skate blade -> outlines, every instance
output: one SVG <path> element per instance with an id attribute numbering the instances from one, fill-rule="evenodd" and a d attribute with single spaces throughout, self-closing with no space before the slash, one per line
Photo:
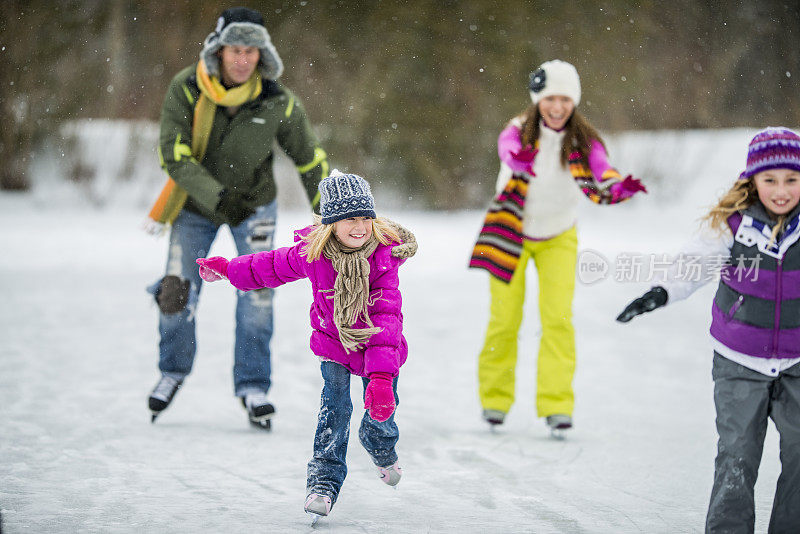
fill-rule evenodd
<path id="1" fill-rule="evenodd" d="M 495 433 L 498 428 L 502 425 L 503 425 L 504 421 L 493 419 L 484 419 L 484 421 L 488 424 L 490 432 Z"/>
<path id="2" fill-rule="evenodd" d="M 309 520 L 312 527 L 315 526 L 318 521 L 321 517 L 326 517 L 325 515 L 321 514 L 308 510 L 304 511 L 307 515 Z"/>
<path id="3" fill-rule="evenodd" d="M 557 428 L 553 428 L 552 430 L 551 428 L 551 437 L 556 440 L 562 441 L 566 439 L 566 429 Z"/>
<path id="4" fill-rule="evenodd" d="M 260 416 L 248 415 L 248 418 L 252 421 L 256 422 L 260 422 L 267 421 L 271 419 L 275 416 L 275 412 L 273 412 Z"/>
<path id="5" fill-rule="evenodd" d="M 258 420 L 250 419 L 249 421 L 251 426 L 260 430 L 267 431 L 271 431 L 271 423 L 270 419 L 263 420 L 259 421 Z"/>

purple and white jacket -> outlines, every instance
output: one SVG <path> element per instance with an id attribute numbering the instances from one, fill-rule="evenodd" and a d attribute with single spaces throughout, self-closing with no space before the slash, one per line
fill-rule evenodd
<path id="1" fill-rule="evenodd" d="M 402 333 L 403 316 L 401 310 L 402 300 L 399 288 L 398 268 L 406 259 L 393 257 L 390 249 L 400 243 L 379 246 L 368 259 L 370 267 L 369 284 L 371 305 L 368 309 L 371 321 L 383 330 L 371 336 L 364 349 L 347 352 L 339 341 L 338 330 L 333 320 L 333 300 L 330 296 L 337 274 L 331 261 L 323 256 L 309 263 L 303 251 L 306 245 L 300 238 L 309 233 L 313 227 L 308 227 L 295 232 L 296 245 L 237 257 L 231 260 L 227 269 L 227 276 L 232 285 L 244 291 L 268 287 L 275 287 L 303 278 L 309 278 L 314 298 L 309 311 L 312 329 L 310 347 L 313 353 L 323 359 L 336 362 L 346 367 L 351 373 L 361 376 L 368 376 L 374 372 L 384 372 L 397 377 L 401 365 L 406 361 L 408 350 L 406 341 Z M 368 327 L 361 320 L 352 325 L 357 328 Z"/>
<path id="2" fill-rule="evenodd" d="M 722 355 L 744 366 L 770 376 L 775 376 L 800 361 L 800 246 L 795 246 L 800 237 L 800 206 L 790 213 L 788 225 L 776 242 L 771 244 L 771 222 L 761 202 L 741 211 L 728 218 L 729 231 L 719 235 L 707 230 L 685 246 L 679 256 L 684 260 L 673 265 L 662 285 L 667 291 L 670 303 L 684 299 L 719 274 L 719 283 L 712 307 L 712 322 L 710 328 L 714 349 Z M 701 270 L 689 278 L 687 267 L 693 257 Z"/>

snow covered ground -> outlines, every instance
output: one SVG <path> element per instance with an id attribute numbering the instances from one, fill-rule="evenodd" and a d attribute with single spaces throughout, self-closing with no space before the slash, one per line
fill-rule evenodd
<path id="1" fill-rule="evenodd" d="M 421 250 L 400 271 L 410 355 L 400 377 L 399 453 L 405 476 L 396 491 L 382 484 L 353 431 L 348 460 L 350 472 L 332 514 L 314 527 L 321 532 L 423 532 L 654 533 L 701 532 L 711 485 L 716 442 L 712 399 L 711 352 L 707 332 L 713 283 L 690 299 L 620 326 L 613 319 L 626 303 L 650 287 L 646 281 L 615 282 L 614 260 L 619 253 L 648 255 L 675 252 L 717 190 L 736 175 L 697 180 L 702 196 L 687 195 L 681 202 L 657 204 L 645 197 L 625 206 L 582 208 L 579 249 L 596 251 L 609 260 L 609 277 L 592 284 L 578 284 L 574 307 L 578 352 L 575 427 L 564 441 L 553 440 L 534 410 L 535 362 L 539 332 L 535 277 L 531 276 L 518 368 L 517 401 L 504 426 L 492 434 L 481 420 L 476 385 L 476 359 L 487 319 L 488 287 L 485 273 L 464 268 L 483 214 L 476 212 L 388 212 L 417 234 Z M 41 195 L 0 194 L 0 490 L 3 532 L 311 532 L 303 510 L 306 462 L 310 458 L 321 384 L 318 363 L 308 349 L 307 307 L 311 299 L 306 281 L 285 286 L 277 291 L 271 398 L 279 411 L 271 434 L 251 429 L 231 388 L 234 290 L 223 282 L 204 286 L 199 311 L 199 348 L 194 371 L 168 411 L 151 425 L 145 399 L 157 379 L 157 309 L 144 288 L 161 276 L 167 243 L 140 232 L 143 209 L 122 206 L 100 211 L 80 204 L 51 204 Z M 779 468 L 776 433 L 771 423 L 756 493 L 758 531 L 765 532 Z M 307 215 L 284 210 L 279 218 L 278 245 L 289 244 L 292 228 L 306 224 Z M 232 256 L 232 239 L 224 231 L 211 253 Z M 361 406 L 361 385 L 353 380 L 353 405 Z M 748 136 L 739 133 L 744 142 L 731 167 L 740 166 Z"/>

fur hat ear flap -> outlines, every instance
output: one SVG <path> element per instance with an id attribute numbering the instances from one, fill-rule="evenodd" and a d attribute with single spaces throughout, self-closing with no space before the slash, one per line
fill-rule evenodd
<path id="1" fill-rule="evenodd" d="M 206 38 L 203 45 L 203 48 L 200 54 L 200 58 L 203 62 L 209 75 L 214 77 L 219 78 L 220 74 L 220 61 L 217 52 L 221 49 L 221 45 L 218 42 L 219 35 L 213 31 Z"/>
<path id="2" fill-rule="evenodd" d="M 206 37 L 200 56 L 204 63 L 209 74 L 216 77 L 220 77 L 220 69 L 218 51 L 224 46 L 251 46 L 256 47 L 260 50 L 259 67 L 263 78 L 273 80 L 277 79 L 283 73 L 283 63 L 274 46 L 263 22 L 263 18 L 259 12 L 246 8 L 238 7 L 226 10 L 222 13 L 217 22 L 216 29 Z"/>

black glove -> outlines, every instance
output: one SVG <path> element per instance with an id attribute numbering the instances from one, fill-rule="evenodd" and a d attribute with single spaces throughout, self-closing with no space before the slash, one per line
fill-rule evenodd
<path id="1" fill-rule="evenodd" d="M 617 321 L 625 323 L 629 322 L 632 318 L 646 312 L 648 312 L 665 305 L 668 299 L 667 291 L 662 287 L 656 286 L 643 295 L 643 296 L 632 301 L 616 319 Z"/>
<path id="2" fill-rule="evenodd" d="M 217 213 L 221 215 L 230 226 L 237 226 L 250 216 L 256 212 L 246 204 L 244 195 L 233 191 L 223 190 L 220 194 L 220 199 L 216 209 Z"/>

